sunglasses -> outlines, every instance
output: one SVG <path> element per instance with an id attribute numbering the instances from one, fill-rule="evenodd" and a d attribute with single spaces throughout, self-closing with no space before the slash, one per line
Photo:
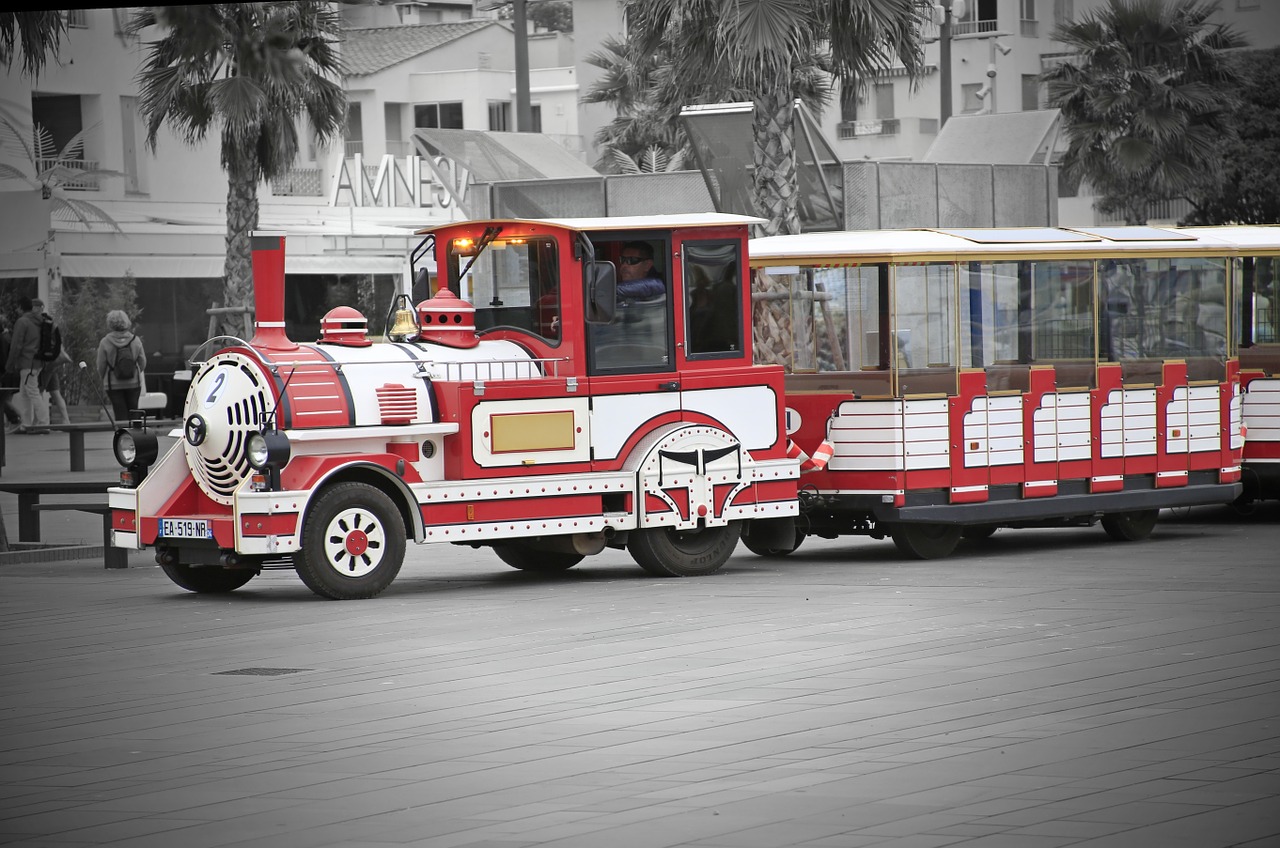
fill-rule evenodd
<path id="1" fill-rule="evenodd" d="M 643 257 L 633 256 L 621 256 L 620 259 L 621 264 L 628 265 L 636 265 L 647 260 Z"/>

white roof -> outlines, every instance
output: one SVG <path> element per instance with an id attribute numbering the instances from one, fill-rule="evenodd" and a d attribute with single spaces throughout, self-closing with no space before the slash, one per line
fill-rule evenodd
<path id="1" fill-rule="evenodd" d="M 757 238 L 748 243 L 752 264 L 786 264 L 804 260 L 820 262 L 926 259 L 944 261 L 949 259 L 1030 255 L 1043 256 L 1151 254 L 1171 253 L 1221 256 L 1260 252 L 1280 252 L 1280 226 L 1259 226 L 1251 227 L 1169 228 L 1141 227 L 1051 228 L 968 228 L 825 232 Z"/>
<path id="2" fill-rule="evenodd" d="M 494 224 L 509 221 L 515 223 L 544 223 L 576 230 L 622 230 L 667 229 L 704 226 L 748 225 L 766 223 L 764 219 L 748 216 L 708 212 L 695 213 L 583 218 L 527 218 L 493 219 Z M 420 234 L 431 232 L 445 225 L 437 225 L 419 230 Z M 486 219 L 473 219 L 473 222 L 487 222 Z"/>

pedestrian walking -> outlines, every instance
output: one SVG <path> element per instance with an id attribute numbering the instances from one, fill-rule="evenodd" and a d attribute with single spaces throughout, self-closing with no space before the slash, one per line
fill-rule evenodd
<path id="1" fill-rule="evenodd" d="M 61 378 L 63 374 L 63 367 L 73 360 L 65 347 L 59 352 L 57 359 L 45 363 L 40 376 L 40 387 L 43 394 L 47 395 L 47 401 L 51 411 L 50 417 L 52 421 L 52 410 L 57 410 L 64 424 L 71 424 L 66 401 L 61 391 Z"/>
<path id="2" fill-rule="evenodd" d="M 5 373 L 17 375 L 19 390 L 14 402 L 22 421 L 16 433 L 49 434 L 49 408 L 40 389 L 40 376 L 45 363 L 37 358 L 41 339 L 41 325 L 44 315 L 44 305 L 41 300 L 23 297 L 19 302 L 22 313 L 15 323 L 13 335 L 5 365 Z"/>
<path id="3" fill-rule="evenodd" d="M 2 395 L 5 432 L 8 434 L 15 433 L 21 425 L 21 416 L 14 403 L 14 397 L 18 390 L 18 382 L 16 374 L 10 374 L 6 372 L 0 379 L 0 397 Z M 0 368 L 6 367 L 12 340 L 12 329 L 10 322 L 6 316 L 0 315 Z"/>
<path id="4" fill-rule="evenodd" d="M 132 330 L 132 322 L 123 310 L 111 310 L 106 317 L 108 332 L 100 341 L 97 349 L 96 368 L 111 404 L 115 421 L 119 424 L 127 423 L 130 419 L 131 411 L 137 408 L 142 386 L 142 376 L 147 362 L 143 343 Z"/>

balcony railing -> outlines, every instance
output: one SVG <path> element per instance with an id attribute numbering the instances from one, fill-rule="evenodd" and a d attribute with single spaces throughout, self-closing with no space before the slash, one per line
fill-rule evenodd
<path id="1" fill-rule="evenodd" d="M 1028 38 L 1036 38 L 1038 35 L 1038 22 L 1035 20 L 1022 19 L 1020 23 L 1021 36 Z"/>
<path id="2" fill-rule="evenodd" d="M 315 168 L 307 169 L 299 168 L 294 168 L 281 177 L 272 179 L 271 184 L 272 193 L 276 196 L 323 196 L 324 192 L 322 181 L 321 169 Z"/>
<path id="3" fill-rule="evenodd" d="M 962 21 L 953 23 L 951 32 L 953 36 L 993 32 L 997 31 L 997 20 Z"/>
<path id="4" fill-rule="evenodd" d="M 98 162 L 92 160 L 51 158 L 51 159 L 36 159 L 36 174 L 42 174 L 56 167 L 62 168 L 74 171 L 93 171 L 98 169 Z M 63 190 L 74 191 L 95 191 L 100 188 L 97 176 L 87 176 L 82 178 L 70 177 L 60 177 L 56 184 Z"/>
<path id="5" fill-rule="evenodd" d="M 1192 204 L 1185 198 L 1172 198 L 1150 202 L 1146 211 L 1148 221 L 1170 221 L 1177 222 L 1185 219 L 1193 210 Z M 1103 225 L 1124 223 L 1123 217 L 1113 215 L 1099 222 Z"/>
<path id="6" fill-rule="evenodd" d="M 86 9 L 72 9 L 65 12 L 67 25 L 70 28 L 88 28 L 88 18 Z"/>
<path id="7" fill-rule="evenodd" d="M 900 119 L 893 118 L 874 121 L 840 122 L 837 126 L 837 139 L 846 140 L 860 137 L 877 136 L 892 136 L 900 134 Z"/>

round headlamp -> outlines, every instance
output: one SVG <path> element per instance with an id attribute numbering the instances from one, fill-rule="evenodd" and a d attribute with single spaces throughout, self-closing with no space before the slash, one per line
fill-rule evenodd
<path id="1" fill-rule="evenodd" d="M 124 467 L 146 467 L 151 465 L 158 455 L 158 441 L 156 435 L 150 431 L 127 429 L 119 429 L 113 439 L 113 453 L 118 463 Z"/>
<path id="2" fill-rule="evenodd" d="M 256 470 L 263 470 L 270 467 L 281 468 L 288 462 L 291 452 L 289 440 L 284 433 L 278 431 L 252 432 L 246 440 L 246 460 Z"/>

